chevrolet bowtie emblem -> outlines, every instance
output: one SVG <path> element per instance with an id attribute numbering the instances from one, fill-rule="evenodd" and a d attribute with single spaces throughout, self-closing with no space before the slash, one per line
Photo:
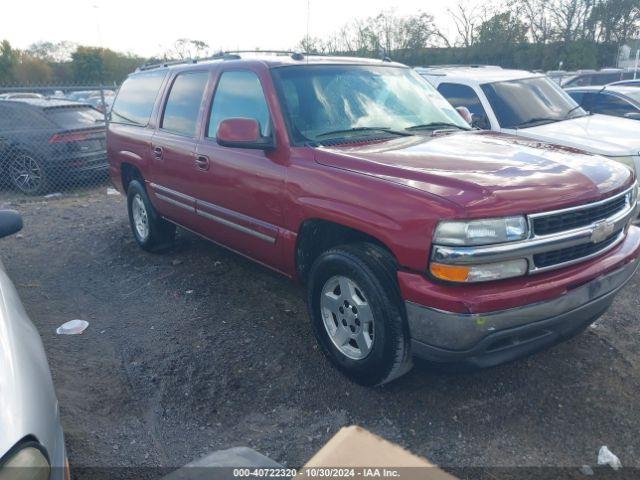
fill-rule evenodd
<path id="1" fill-rule="evenodd" d="M 602 220 L 596 223 L 595 223 L 592 230 L 590 239 L 592 243 L 598 243 L 603 241 L 609 237 L 613 233 L 614 227 L 614 223 Z"/>

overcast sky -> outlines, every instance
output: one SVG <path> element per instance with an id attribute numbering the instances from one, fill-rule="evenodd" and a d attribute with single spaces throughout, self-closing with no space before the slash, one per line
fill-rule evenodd
<path id="1" fill-rule="evenodd" d="M 180 0 L 171 2 L 140 0 L 34 0 L 11 1 L 4 0 L 0 17 L 0 39 L 6 39 L 19 48 L 25 48 L 35 42 L 43 40 L 56 42 L 66 40 L 86 45 L 98 45 L 120 51 L 127 51 L 146 56 L 158 55 L 167 50 L 179 38 L 203 40 L 214 50 L 225 49 L 287 49 L 295 47 L 306 34 L 307 0 L 257 0 L 213 1 Z M 453 34 L 453 24 L 447 12 L 448 5 L 453 5 L 455 1 L 396 0 L 310 0 L 310 35 L 322 37 L 335 31 L 352 19 L 373 16 L 383 10 L 393 9 L 400 15 L 416 13 L 420 10 L 432 14 L 445 32 Z M 481 0 L 467 0 L 477 4 Z"/>

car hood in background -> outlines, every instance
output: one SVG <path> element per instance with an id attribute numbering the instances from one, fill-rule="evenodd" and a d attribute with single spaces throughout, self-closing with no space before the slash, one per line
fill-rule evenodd
<path id="1" fill-rule="evenodd" d="M 470 132 L 425 136 L 406 137 L 378 143 L 324 147 L 316 148 L 316 161 L 321 164 L 372 176 L 407 186 L 451 201 L 464 209 L 462 215 L 473 217 L 505 215 L 553 210 L 598 200 L 623 190 L 632 183 L 633 175 L 628 168 L 616 162 L 575 150 L 507 135 L 488 132 Z"/>
<path id="2" fill-rule="evenodd" d="M 582 149 L 597 154 L 608 156 L 623 156 L 638 155 L 640 151 L 640 126 L 637 120 L 595 114 L 581 117 L 518 130 L 504 130 L 505 132 L 552 143 Z"/>

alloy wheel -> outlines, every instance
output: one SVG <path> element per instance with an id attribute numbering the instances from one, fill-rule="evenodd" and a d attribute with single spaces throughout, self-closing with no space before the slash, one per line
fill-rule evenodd
<path id="1" fill-rule="evenodd" d="M 331 341 L 341 353 L 353 360 L 361 360 L 367 357 L 371 351 L 374 340 L 374 326 L 372 310 L 360 287 L 352 280 L 344 276 L 338 275 L 330 278 L 325 284 L 322 290 L 320 305 L 324 327 Z"/>

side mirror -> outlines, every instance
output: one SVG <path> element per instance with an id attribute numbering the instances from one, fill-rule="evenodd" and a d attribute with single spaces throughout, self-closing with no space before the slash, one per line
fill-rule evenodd
<path id="1" fill-rule="evenodd" d="M 638 112 L 629 112 L 625 114 L 624 113 L 624 118 L 627 118 L 635 120 L 640 120 L 640 111 Z"/>
<path id="2" fill-rule="evenodd" d="M 0 239 L 5 237 L 16 233 L 20 231 L 23 227 L 23 223 L 21 215 L 17 211 L 11 210 L 0 210 Z"/>
<path id="3" fill-rule="evenodd" d="M 467 107 L 463 106 L 458 106 L 460 107 L 456 107 L 456 110 L 461 117 L 469 124 L 471 125 L 472 121 L 472 115 L 470 111 Z"/>
<path id="4" fill-rule="evenodd" d="M 242 148 L 266 150 L 275 148 L 275 142 L 272 136 L 266 137 L 262 137 L 259 123 L 256 119 L 242 118 L 229 118 L 220 122 L 217 133 L 217 143 L 222 146 L 234 148 Z"/>

